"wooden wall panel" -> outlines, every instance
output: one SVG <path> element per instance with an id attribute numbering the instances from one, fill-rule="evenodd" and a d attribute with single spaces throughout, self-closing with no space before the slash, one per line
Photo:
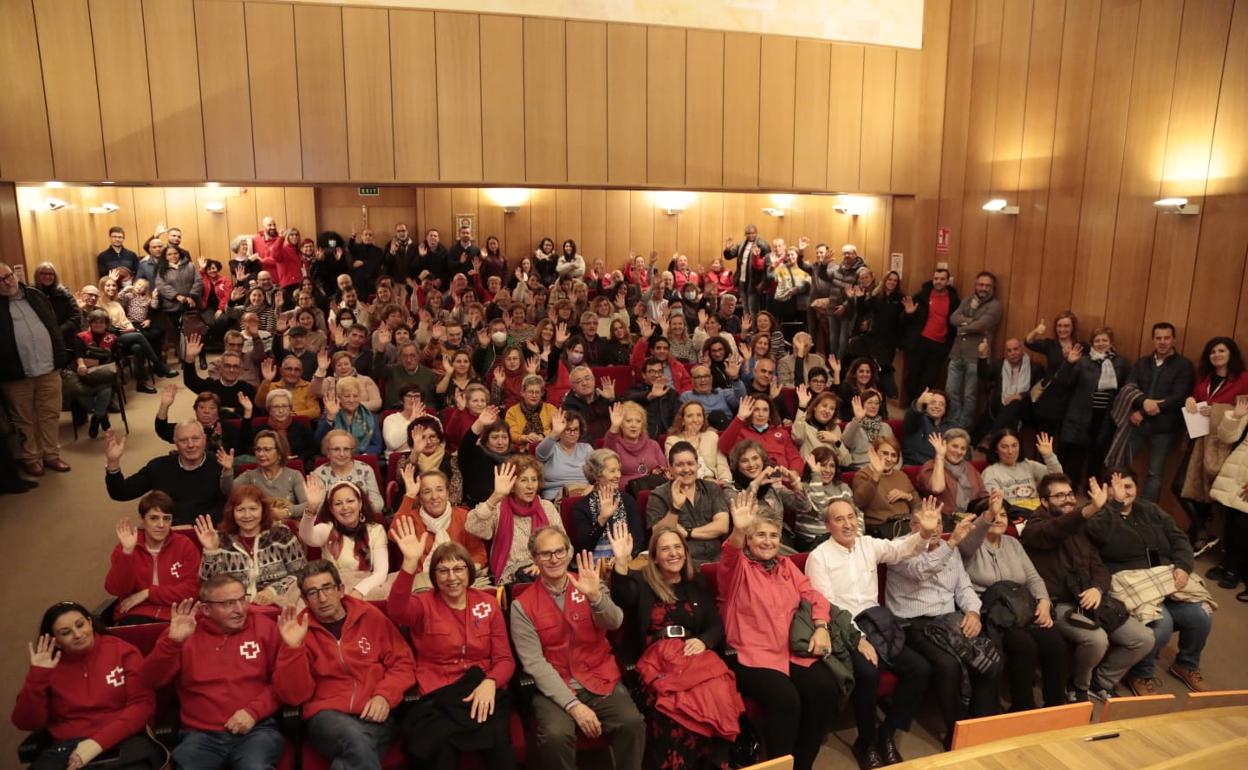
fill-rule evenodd
<path id="1" fill-rule="evenodd" d="M 680 186 L 686 183 L 686 33 L 685 29 L 666 27 L 650 27 L 647 31 L 647 103 L 646 108 L 647 162 L 647 182 L 652 185 Z"/>
<path id="2" fill-rule="evenodd" d="M 524 180 L 526 176 L 526 69 L 524 20 L 516 17 L 482 16 L 480 25 L 481 49 L 482 152 L 483 172 L 485 179 L 502 182 Z"/>
<path id="3" fill-rule="evenodd" d="M 54 178 L 47 110 L 33 7 L 28 3 L 0 2 L 0 82 L 5 82 L 11 103 L 23 105 L 22 109 L 7 109 L 0 111 L 0 174 L 7 179 L 44 180 Z M 16 202 L 16 194 L 10 187 L 0 188 L 0 197 Z"/>
<path id="4" fill-rule="evenodd" d="M 984 264 L 988 216 L 981 206 L 992 194 L 991 183 L 996 106 L 1002 51 L 1002 26 L 1004 15 L 1004 0 L 978 0 L 974 28 L 975 44 L 971 74 L 974 85 L 969 108 L 966 154 L 966 165 L 961 218 L 961 241 L 959 250 L 954 253 L 957 267 L 952 278 L 968 288 Z M 866 180 L 866 165 L 864 161 L 864 184 Z"/>
<path id="5" fill-rule="evenodd" d="M 156 166 L 150 95 L 147 74 L 149 68 L 143 31 L 143 14 L 140 0 L 91 0 L 89 6 L 92 37 L 109 40 L 108 47 L 95 49 L 95 66 L 98 82 L 98 93 L 107 179 L 150 179 L 156 177 Z"/>
<path id="6" fill-rule="evenodd" d="M 350 178 L 363 182 L 394 180 L 394 135 L 392 107 L 389 25 L 387 11 L 381 9 L 343 8 L 343 39 L 347 113 L 349 168 Z"/>
<path id="7" fill-rule="evenodd" d="M 758 178 L 760 186 L 787 189 L 793 187 L 794 151 L 794 115 L 796 72 L 796 41 L 791 38 L 763 37 L 761 48 L 761 89 L 759 105 L 759 135 Z"/>
<path id="8" fill-rule="evenodd" d="M 686 182 L 689 186 L 719 187 L 723 182 L 725 100 L 724 95 L 724 34 L 716 31 L 689 30 L 686 39 L 686 80 L 684 109 Z"/>
<path id="9" fill-rule="evenodd" d="M 441 179 L 448 181 L 474 181 L 483 179 L 482 152 L 482 133 L 481 74 L 478 50 L 480 44 L 478 16 L 473 14 L 445 13 L 435 13 L 435 24 L 438 50 L 437 63 L 437 101 L 440 169 Z"/>
<path id="10" fill-rule="evenodd" d="M 86 0 L 36 0 L 34 6 L 55 173 L 61 179 L 94 181 L 107 178 L 106 172 L 90 17 Z"/>
<path id="11" fill-rule="evenodd" d="M 897 50 L 868 47 L 865 53 L 861 128 L 862 132 L 861 173 L 860 183 L 857 189 L 867 192 L 887 191 L 891 184 L 894 104 Z"/>
<path id="12" fill-rule="evenodd" d="M 534 249 L 542 237 L 549 237 L 554 240 L 556 247 L 556 254 L 561 253 L 562 242 L 565 237 L 558 229 L 557 224 L 556 201 L 556 192 L 551 189 L 541 189 L 531 191 L 527 207 L 530 213 L 530 239 Z"/>
<path id="13" fill-rule="evenodd" d="M 578 243 L 578 250 L 592 266 L 592 259 L 603 256 L 601 252 L 588 252 L 585 248 L 583 242 L 582 211 L 581 191 L 576 189 L 561 189 L 555 191 L 556 213 L 556 230 L 560 235 L 560 239 L 569 238 Z"/>
<path id="14" fill-rule="evenodd" d="M 576 184 L 599 182 L 608 178 L 607 127 L 607 28 L 605 24 L 569 20 L 566 24 L 566 101 L 574 108 L 566 110 L 568 182 Z"/>
<path id="15" fill-rule="evenodd" d="M 247 3 L 245 9 L 252 117 L 256 178 L 260 180 L 297 180 L 303 178 L 297 70 L 293 6 L 283 4 Z"/>
<path id="16" fill-rule="evenodd" d="M 922 52 L 913 50 L 898 50 L 897 55 L 893 115 L 891 177 L 888 189 L 897 192 L 915 192 L 917 184 L 920 120 L 919 114 L 920 92 L 922 85 Z"/>
<path id="17" fill-rule="evenodd" d="M 798 40 L 796 54 L 796 72 L 800 74 L 796 81 L 794 128 L 794 164 L 793 185 L 798 188 L 813 189 L 824 189 L 827 181 L 829 122 L 829 88 L 831 45 L 820 41 Z"/>
<path id="18" fill-rule="evenodd" d="M 553 19 L 525 19 L 523 23 L 522 65 L 516 70 L 523 75 L 523 157 L 525 161 L 525 176 L 516 178 L 538 183 L 565 183 L 568 177 L 567 120 L 568 104 L 566 94 L 565 59 L 565 22 Z"/>
<path id="19" fill-rule="evenodd" d="M 606 257 L 607 252 L 606 239 L 606 190 L 580 190 L 581 198 L 581 236 L 578 244 L 583 254 L 592 257 Z"/>
<path id="20" fill-rule="evenodd" d="M 759 185 L 759 157 L 761 36 L 743 33 L 727 33 L 724 37 L 724 69 L 723 88 L 724 98 L 723 139 L 723 185 L 728 188 L 749 188 Z"/>
<path id="21" fill-rule="evenodd" d="M 948 254 L 937 256 L 936 264 L 951 262 L 950 256 L 960 254 L 963 238 L 961 219 L 966 173 L 966 164 L 972 82 L 972 69 L 975 46 L 975 3 L 957 1 L 951 8 L 948 39 L 947 76 L 944 105 L 938 215 L 937 225 L 948 229 Z M 916 276 L 914 280 L 925 279 L 925 276 Z M 917 290 L 917 286 L 911 285 L 911 290 Z M 928 237 L 935 239 L 935 232 Z"/>
<path id="22" fill-rule="evenodd" d="M 391 76 L 393 103 L 395 177 L 399 181 L 439 178 L 439 163 L 434 13 L 424 11 L 390 10 L 390 41 L 400 41 L 396 53 L 392 50 L 391 61 Z"/>
<path id="23" fill-rule="evenodd" d="M 12 183 L 0 183 L 0 261 L 11 266 L 24 265 L 28 276 L 33 276 L 36 263 L 27 261 L 22 237 L 23 233 L 22 219 L 30 214 L 20 212 L 16 186 Z"/>
<path id="24" fill-rule="evenodd" d="M 608 182 L 613 185 L 640 185 L 646 183 L 647 163 L 646 131 L 641 128 L 647 125 L 647 31 L 645 27 L 610 23 L 607 29 L 607 82 Z"/>
<path id="25" fill-rule="evenodd" d="M 607 190 L 606 195 L 606 230 L 605 235 L 606 253 L 609 257 L 613 255 L 628 255 L 633 249 L 631 242 L 631 232 L 630 211 L 631 207 L 630 192 L 626 190 Z"/>
<path id="26" fill-rule="evenodd" d="M 347 179 L 349 175 L 344 61 L 342 47 L 342 10 L 335 7 L 297 5 L 294 10 L 299 89 L 299 105 L 304 179 L 317 180 Z"/>
<path id="27" fill-rule="evenodd" d="M 205 154 L 198 57 L 187 51 L 182 55 L 160 57 L 158 66 L 149 58 L 147 76 L 149 82 L 158 180 L 197 181 L 206 179 Z M 185 39 L 189 46 L 195 27 L 194 7 L 191 0 L 143 0 L 143 24 L 148 51 L 164 51 L 168 40 Z"/>
<path id="28" fill-rule="evenodd" d="M 835 191 L 854 191 L 859 189 L 860 173 L 863 84 L 865 57 L 865 47 L 834 44 L 830 48 L 829 103 L 827 169 L 827 187 Z"/>
<path id="29" fill-rule="evenodd" d="M 255 172 L 245 19 L 242 2 L 218 2 L 211 0 L 196 0 L 195 7 L 197 48 L 198 52 L 205 141 L 206 167 L 209 178 L 216 180 L 244 180 L 254 178 Z"/>
<path id="30" fill-rule="evenodd" d="M 909 221 L 912 227 L 907 240 L 902 233 L 892 246 L 892 250 L 903 252 L 903 284 L 910 288 L 918 288 L 919 279 L 931 274 L 936 258 L 934 246 L 940 207 L 941 151 L 944 133 L 944 107 L 950 27 L 951 0 L 929 0 L 925 3 L 924 34 L 925 45 L 921 53 L 918 116 L 918 139 L 920 150 L 916 159 L 916 192 L 913 218 Z M 906 218 L 895 218 L 895 227 L 906 222 Z"/>

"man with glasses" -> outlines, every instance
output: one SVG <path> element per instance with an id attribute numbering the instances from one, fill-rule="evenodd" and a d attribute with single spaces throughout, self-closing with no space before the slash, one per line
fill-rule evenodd
<path id="1" fill-rule="evenodd" d="M 388 364 L 385 359 L 385 345 L 389 343 L 389 334 L 383 330 L 374 344 L 374 351 L 372 363 L 377 382 L 386 396 L 382 409 L 391 410 L 402 409 L 401 395 L 407 387 L 413 385 L 420 388 L 425 403 L 430 404 L 438 403 L 436 389 L 436 379 L 432 370 L 421 364 L 421 353 L 419 345 L 412 341 L 402 344 L 399 348 L 398 363 Z"/>
<path id="2" fill-rule="evenodd" d="M 244 395 L 255 404 L 256 398 L 256 388 L 242 378 L 244 363 L 243 354 L 230 348 L 230 340 L 227 334 L 227 349 L 220 357 L 216 378 L 204 379 L 200 377 L 196 368 L 196 360 L 203 349 L 203 341 L 199 335 L 190 335 L 186 340 L 183 363 L 183 376 L 186 387 L 194 393 L 209 392 L 215 393 L 221 400 L 222 418 L 240 417 L 242 412 L 239 394 Z"/>
<path id="3" fill-rule="evenodd" d="M 275 367 L 273 358 L 266 358 L 261 365 L 262 382 L 256 396 L 258 404 L 267 404 L 267 394 L 273 389 L 285 389 L 290 393 L 292 410 L 295 415 L 305 417 L 311 420 L 317 420 L 321 413 L 319 401 L 311 392 L 311 383 L 304 378 L 304 367 L 299 358 L 294 355 L 287 355 L 282 361 L 280 370 Z M 280 379 L 277 378 L 280 371 Z"/>
<path id="4" fill-rule="evenodd" d="M 176 767 L 216 770 L 274 767 L 283 750 L 284 740 L 274 717 L 281 703 L 272 682 L 281 641 L 275 621 L 250 609 L 244 584 L 232 574 L 218 574 L 204 583 L 199 589 L 199 603 L 187 599 L 174 606 L 168 629 L 162 634 L 140 670 L 140 679 L 154 690 L 175 682 L 179 706 L 182 737 L 171 756 Z"/>
<path id="5" fill-rule="evenodd" d="M 1153 632 L 1133 617 L 1112 631 L 1106 631 L 1097 621 L 1097 611 L 1110 586 L 1110 575 L 1102 561 L 1097 548 L 1085 535 L 1084 525 L 1100 508 L 1091 502 L 1080 509 L 1070 477 L 1060 474 L 1048 474 L 1039 483 L 1040 506 L 1020 535 L 1020 539 L 1036 570 L 1044 580 L 1054 605 L 1052 614 L 1056 627 L 1074 647 L 1071 668 L 1074 701 L 1086 701 L 1091 697 L 1102 701 L 1115 694 L 1115 686 L 1134 665 L 1147 656 L 1154 644 Z"/>
<path id="6" fill-rule="evenodd" d="M 680 405 L 680 395 L 669 385 L 664 368 L 664 362 L 655 357 L 646 359 L 642 369 L 643 381 L 633 386 L 625 396 L 625 400 L 632 401 L 642 406 L 646 410 L 648 432 L 653 439 L 668 432 Z"/>
<path id="7" fill-rule="evenodd" d="M 577 411 L 586 418 L 586 435 L 580 439 L 588 444 L 604 437 L 610 428 L 610 406 L 616 402 L 615 385 L 613 378 L 603 377 L 596 387 L 594 372 L 589 366 L 581 365 L 573 368 L 569 375 L 570 390 L 564 397 L 562 407 L 564 411 Z"/>
<path id="8" fill-rule="evenodd" d="M 367 602 L 347 596 L 337 568 L 327 560 L 312 561 L 299 574 L 299 584 L 308 609 L 300 613 L 293 607 L 284 607 L 278 623 L 284 645 L 279 654 L 274 681 L 282 701 L 302 705 L 310 744 L 330 762 L 330 767 L 356 770 L 381 770 L 381 759 L 397 731 L 391 711 L 403 701 L 404 693 L 416 683 L 413 652 L 395 625 L 382 612 Z"/>
<path id="9" fill-rule="evenodd" d="M 24 472 L 32 476 L 43 476 L 45 469 L 66 473 L 71 468 L 60 456 L 58 427 L 62 403 L 61 370 L 66 366 L 68 355 L 54 311 L 46 296 L 37 289 L 19 283 L 13 269 L 8 264 L 0 263 L 0 386 L 9 405 L 14 429 L 22 436 L 22 460 Z"/>
<path id="10" fill-rule="evenodd" d="M 620 672 L 606 634 L 622 626 L 623 614 L 600 581 L 598 565 L 590 551 L 579 554 L 577 577 L 568 573 L 573 548 L 564 530 L 550 526 L 537 529 L 529 539 L 529 551 L 540 572 L 540 581 L 517 594 L 511 610 L 510 625 L 515 648 L 526 672 L 534 678 L 539 694 L 532 700 L 537 723 L 537 748 L 542 767 L 561 770 L 575 770 L 577 730 L 592 739 L 608 734 L 616 770 L 640 770 L 645 737 L 645 723 L 621 681 Z"/>
<path id="11" fill-rule="evenodd" d="M 739 377 L 741 365 L 740 359 L 734 356 L 725 363 L 726 373 L 732 384 L 732 388 L 714 388 L 711 368 L 705 364 L 695 364 L 690 370 L 692 390 L 681 395 L 681 402 L 696 401 L 703 405 L 709 424 L 717 430 L 722 431 L 727 428 L 739 408 L 740 399 L 746 394 L 746 387 Z"/>

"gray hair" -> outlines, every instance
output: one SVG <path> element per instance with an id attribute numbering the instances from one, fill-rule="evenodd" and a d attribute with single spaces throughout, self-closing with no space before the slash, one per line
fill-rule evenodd
<path id="1" fill-rule="evenodd" d="M 536 558 L 537 550 L 537 542 L 539 537 L 548 533 L 557 533 L 562 539 L 566 548 L 571 548 L 572 544 L 570 539 L 566 532 L 562 528 L 548 525 L 540 528 L 532 532 L 528 540 L 528 550 L 531 557 Z"/>
<path id="2" fill-rule="evenodd" d="M 201 602 L 205 602 L 210 601 L 211 594 L 217 589 L 232 583 L 238 584 L 246 592 L 247 587 L 243 580 L 233 573 L 218 573 L 202 583 L 199 589 L 199 598 Z"/>
<path id="3" fill-rule="evenodd" d="M 546 384 L 545 378 L 535 374 L 529 374 L 524 377 L 521 384 L 521 390 L 528 388 L 531 384 L 536 384 L 544 388 Z"/>
<path id="4" fill-rule="evenodd" d="M 286 398 L 293 407 L 293 397 L 290 391 L 284 388 L 273 388 L 268 391 L 265 400 L 265 407 L 266 411 L 270 410 L 273 402 L 278 398 Z"/>
<path id="5" fill-rule="evenodd" d="M 603 473 L 608 460 L 614 459 L 619 463 L 619 456 L 614 450 L 603 448 L 593 450 L 587 458 L 583 466 L 583 472 L 587 481 L 591 484 L 597 484 Z"/>
<path id="6" fill-rule="evenodd" d="M 968 445 L 972 443 L 970 435 L 968 431 L 962 428 L 955 427 L 945 430 L 942 435 L 945 441 L 949 442 L 959 438 L 967 441 Z"/>
<path id="7" fill-rule="evenodd" d="M 245 244 L 251 241 L 251 235 L 238 235 L 231 240 L 230 247 L 230 251 L 235 254 L 238 254 Z"/>
<path id="8" fill-rule="evenodd" d="M 178 431 L 185 428 L 195 428 L 206 435 L 202 424 L 197 419 L 188 419 L 177 422 L 174 429 L 175 437 Z"/>

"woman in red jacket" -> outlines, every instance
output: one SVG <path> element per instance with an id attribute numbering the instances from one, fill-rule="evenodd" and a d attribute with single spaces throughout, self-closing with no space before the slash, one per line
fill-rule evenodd
<path id="1" fill-rule="evenodd" d="M 506 688 L 515 670 L 505 620 L 493 593 L 472 588 L 478 569 L 468 551 L 456 541 L 445 542 L 435 548 L 428 561 L 428 571 L 433 577 L 433 590 L 412 594 L 412 585 L 418 571 L 422 571 L 427 538 L 421 534 L 410 516 L 397 516 L 390 536 L 403 554 L 403 563 L 387 599 L 387 613 L 396 624 L 407 627 L 414 639 L 420 640 L 416 648 L 416 673 L 422 700 L 406 714 L 402 725 L 405 752 L 412 766 L 455 768 L 462 750 L 485 751 L 487 767 L 508 770 L 516 766 L 510 738 L 510 702 Z"/>
<path id="2" fill-rule="evenodd" d="M 170 620 L 171 606 L 183 600 L 196 597 L 199 587 L 200 551 L 186 535 L 171 531 L 175 504 L 170 496 L 164 492 L 157 490 L 144 495 L 139 501 L 138 510 L 143 526 L 137 532 L 129 516 L 118 521 L 115 530 L 119 543 L 113 551 L 109 570 L 105 578 L 105 591 L 118 598 L 114 611 L 114 625 L 122 625 Z"/>
<path id="3" fill-rule="evenodd" d="M 796 770 L 810 770 L 836 713 L 837 683 L 831 669 L 819 662 L 832 649 L 828 627 L 831 606 L 790 559 L 780 557 L 781 520 L 769 515 L 759 515 L 756 496 L 744 491 L 735 497 L 730 508 L 734 526 L 731 536 L 723 543 L 718 579 L 720 607 L 727 643 L 738 652 L 733 667 L 741 695 L 759 702 L 763 716 L 760 727 L 769 759 L 792 753 Z M 807 651 L 811 656 L 799 656 L 789 649 L 790 626 L 802 600 L 809 602 L 815 627 Z"/>
<path id="4" fill-rule="evenodd" d="M 11 722 L 20 730 L 48 730 L 54 742 L 29 765 L 34 770 L 74 770 L 95 765 L 95 758 L 110 758 L 127 768 L 160 768 L 167 760 L 167 753 L 143 731 L 154 710 L 155 700 L 152 691 L 140 685 L 138 675 L 143 656 L 130 644 L 118 638 L 95 633 L 95 622 L 86 607 L 69 601 L 56 603 L 43 614 L 38 642 L 29 646 L 31 667 L 16 700 Z"/>
<path id="5" fill-rule="evenodd" d="M 719 437 L 719 448 L 726 456 L 731 454 L 734 447 L 744 439 L 750 439 L 757 442 L 763 447 L 768 458 L 800 475 L 805 470 L 805 464 L 789 429 L 782 424 L 775 404 L 764 399 L 745 396 L 740 399 L 737 418 L 731 421 Z"/>

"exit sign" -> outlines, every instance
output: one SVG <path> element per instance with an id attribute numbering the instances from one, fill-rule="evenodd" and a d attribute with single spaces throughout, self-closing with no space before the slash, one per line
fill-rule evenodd
<path id="1" fill-rule="evenodd" d="M 375 186 L 368 187 L 362 186 L 358 188 L 358 194 L 361 196 L 371 196 L 369 197 L 379 196 L 379 188 Z"/>

